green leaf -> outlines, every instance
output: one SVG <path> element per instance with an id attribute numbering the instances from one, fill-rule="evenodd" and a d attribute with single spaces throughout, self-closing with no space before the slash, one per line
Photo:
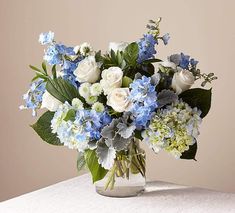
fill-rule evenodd
<path id="1" fill-rule="evenodd" d="M 124 58 L 127 63 L 127 65 L 131 67 L 135 67 L 137 63 L 138 56 L 139 50 L 138 44 L 135 42 L 134 42 L 130 44 L 125 48 L 124 54 Z"/>
<path id="2" fill-rule="evenodd" d="M 31 126 L 41 138 L 44 141 L 52 145 L 63 145 L 58 138 L 56 134 L 52 133 L 51 126 L 51 121 L 54 115 L 54 112 L 47 111 L 41 116 L 35 124 L 31 125 Z"/>
<path id="3" fill-rule="evenodd" d="M 78 172 L 82 170 L 86 164 L 85 157 L 84 158 L 84 153 L 80 152 L 78 152 L 77 163 L 77 170 Z"/>
<path id="4" fill-rule="evenodd" d="M 47 74 L 47 70 L 46 63 L 44 61 L 42 64 L 42 67 L 45 73 Z"/>
<path id="5" fill-rule="evenodd" d="M 162 60 L 161 59 L 153 58 L 154 59 L 149 59 L 142 62 L 144 64 L 146 64 L 158 62 L 162 62 Z"/>
<path id="6" fill-rule="evenodd" d="M 101 50 L 99 50 L 99 51 L 95 53 L 95 56 L 96 62 L 102 62 L 103 58 L 101 54 Z"/>
<path id="7" fill-rule="evenodd" d="M 129 85 L 134 81 L 132 79 L 126 76 L 124 76 L 122 80 L 122 87 L 129 87 Z"/>
<path id="8" fill-rule="evenodd" d="M 135 136 L 134 134 L 135 138 L 136 138 L 140 140 L 143 140 L 143 138 L 141 134 L 141 131 L 137 130 L 135 130 Z"/>
<path id="9" fill-rule="evenodd" d="M 83 98 L 81 98 L 76 87 L 75 87 L 68 81 L 60 77 L 56 79 L 52 79 L 48 80 L 46 87 L 46 89 L 50 94 L 63 103 L 67 101 L 68 101 L 70 104 L 73 98 L 78 98 L 81 100 L 83 100 Z"/>
<path id="10" fill-rule="evenodd" d="M 186 151 L 182 153 L 181 157 L 179 158 L 183 159 L 187 159 L 189 160 L 191 159 L 196 160 L 195 158 L 197 150 L 197 143 L 196 141 L 193 145 L 189 146 L 189 150 Z"/>
<path id="11" fill-rule="evenodd" d="M 199 88 L 195 88 L 193 89 L 187 90 L 180 94 L 179 97 L 183 99 L 182 100 L 189 104 L 192 108 L 196 107 L 202 111 L 201 116 L 202 118 L 206 116 L 208 113 L 210 109 L 211 105 L 211 98 L 212 94 L 211 89 L 208 90 Z"/>
<path id="12" fill-rule="evenodd" d="M 94 150 L 89 150 L 85 151 L 85 159 L 87 166 L 90 171 L 92 175 L 93 184 L 94 183 L 104 178 L 108 171 L 109 170 L 104 169 L 98 162 L 98 157 L 97 159 L 96 151 Z"/>
<path id="13" fill-rule="evenodd" d="M 68 121 L 69 120 L 74 121 L 75 120 L 76 112 L 74 109 L 70 109 L 67 113 L 64 119 L 64 121 Z"/>
<path id="14" fill-rule="evenodd" d="M 56 65 L 53 65 L 52 69 L 52 73 L 53 79 L 56 79 L 57 78 L 56 69 Z"/>
<path id="15" fill-rule="evenodd" d="M 43 73 L 43 71 L 36 67 L 31 65 L 28 66 L 31 68 L 31 69 L 40 73 Z"/>

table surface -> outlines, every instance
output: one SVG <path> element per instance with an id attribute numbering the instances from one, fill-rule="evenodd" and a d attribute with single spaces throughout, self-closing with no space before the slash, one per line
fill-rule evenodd
<path id="1" fill-rule="evenodd" d="M 146 188 L 146 192 L 140 196 L 128 198 L 112 198 L 99 195 L 94 191 L 94 187 L 91 183 L 90 176 L 86 174 L 79 177 L 73 178 L 39 190 L 5 201 L 0 203 L 0 213 L 84 213 L 94 212 L 107 213 L 133 213 L 153 213 L 151 212 L 160 213 L 195 213 L 220 213 L 224 212 L 229 213 L 235 213 L 235 194 L 229 193 L 224 193 L 198 188 L 178 185 L 159 181 L 153 182 L 148 182 Z"/>

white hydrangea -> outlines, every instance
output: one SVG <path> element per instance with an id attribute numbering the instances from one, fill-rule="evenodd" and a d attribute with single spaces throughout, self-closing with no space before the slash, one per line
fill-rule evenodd
<path id="1" fill-rule="evenodd" d="M 64 146 L 66 146 L 71 149 L 76 149 L 80 152 L 84 152 L 88 147 L 89 137 L 86 137 L 84 134 L 83 127 L 80 125 L 76 125 L 74 122 L 70 121 L 66 121 L 68 122 L 63 122 L 61 126 L 58 128 L 57 133 L 58 136 L 62 144 L 63 142 Z M 83 136 L 84 140 L 83 141 L 79 141 L 77 138 L 77 137 L 79 134 Z"/>
<path id="2" fill-rule="evenodd" d="M 182 101 L 178 101 L 168 106 L 164 109 L 160 109 L 156 114 L 153 119 L 152 119 L 148 129 L 142 133 L 143 139 L 144 137 L 144 142 L 148 144 L 151 148 L 158 152 L 162 149 L 172 154 L 177 159 L 181 157 L 182 153 L 188 150 L 190 145 L 194 144 L 199 134 L 199 127 L 202 121 L 201 116 L 200 118 L 201 111 L 196 108 L 192 108 L 186 103 Z"/>
<path id="3" fill-rule="evenodd" d="M 90 88 L 90 92 L 92 96 L 99 96 L 102 92 L 102 88 L 100 83 L 95 83 L 93 84 L 92 84 Z"/>
<path id="4" fill-rule="evenodd" d="M 67 112 L 72 108 L 66 101 L 64 104 L 60 105 L 58 109 L 55 113 L 53 119 L 52 118 L 51 123 L 52 133 L 56 133 L 57 132 L 59 127 L 61 126 L 64 121 L 65 116 L 66 118 Z"/>
<path id="5" fill-rule="evenodd" d="M 79 88 L 79 93 L 83 98 L 87 99 L 90 95 L 90 90 L 91 84 L 86 82 L 87 83 L 82 83 Z"/>
<path id="6" fill-rule="evenodd" d="M 103 112 L 104 110 L 105 109 L 103 104 L 99 102 L 97 102 L 92 105 L 92 109 L 98 112 Z"/>

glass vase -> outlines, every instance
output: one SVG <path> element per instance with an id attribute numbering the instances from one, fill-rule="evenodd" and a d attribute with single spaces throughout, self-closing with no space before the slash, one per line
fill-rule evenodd
<path id="1" fill-rule="evenodd" d="M 113 166 L 102 180 L 95 183 L 96 188 L 96 192 L 100 194 L 105 196 L 116 197 L 128 197 L 140 195 L 144 191 L 146 182 L 145 175 L 145 158 L 146 158 L 144 150 L 140 148 L 139 144 L 139 140 L 133 139 L 128 147 L 127 151 L 122 151 L 118 153 Z"/>

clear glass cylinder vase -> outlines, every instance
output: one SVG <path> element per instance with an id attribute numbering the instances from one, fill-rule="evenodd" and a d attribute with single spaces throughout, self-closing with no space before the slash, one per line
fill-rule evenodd
<path id="1" fill-rule="evenodd" d="M 146 182 L 145 175 L 145 158 L 146 158 L 144 150 L 140 148 L 139 144 L 139 140 L 135 139 L 136 140 L 132 140 L 127 150 L 126 151 L 122 151 L 118 153 L 113 166 L 103 179 L 95 183 L 96 192 L 100 194 L 105 196 L 116 197 L 128 197 L 140 195 L 144 191 Z"/>

